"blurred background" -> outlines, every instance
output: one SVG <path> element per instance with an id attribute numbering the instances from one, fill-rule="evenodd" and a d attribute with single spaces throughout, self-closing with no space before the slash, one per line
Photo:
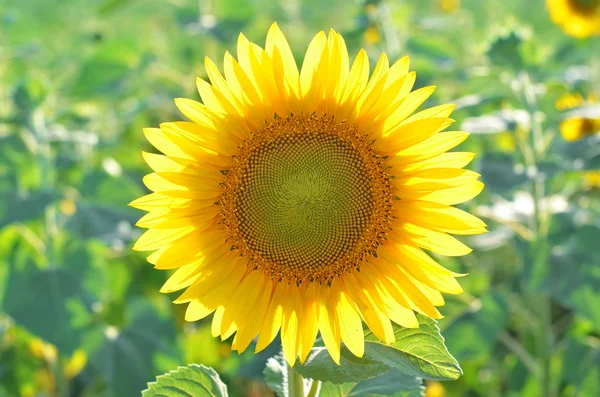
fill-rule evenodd
<path id="1" fill-rule="evenodd" d="M 309 40 L 319 31 L 334 28 L 345 36 L 352 58 L 362 46 L 374 61 L 384 50 L 392 60 L 410 54 L 412 69 L 417 71 L 417 87 L 433 84 L 439 88 L 427 105 L 456 102 L 455 126 L 473 134 L 459 149 L 478 153 L 471 168 L 481 173 L 487 189 L 465 207 L 488 222 L 490 233 L 466 240 L 475 250 L 465 258 L 439 258 L 444 265 L 468 276 L 461 279 L 465 294 L 448 297 L 439 324 L 449 349 L 465 370 L 458 382 L 428 383 L 427 396 L 547 396 L 600 396 L 600 143 L 600 111 L 596 103 L 600 90 L 600 15 L 599 0 L 524 1 L 438 0 L 407 1 L 265 0 L 2 0 L 0 4 L 0 397 L 136 397 L 156 375 L 195 361 L 216 368 L 234 396 L 271 396 L 261 379 L 266 358 L 279 350 L 276 344 L 255 357 L 251 348 L 241 356 L 211 336 L 209 322 L 184 323 L 184 307 L 171 304 L 173 297 L 157 292 L 169 274 L 155 269 L 130 248 L 140 231 L 133 225 L 142 214 L 126 204 L 146 192 L 140 180 L 148 171 L 140 151 L 154 151 L 144 139 L 141 128 L 183 118 L 174 107 L 173 97 L 197 98 L 195 76 L 206 77 L 202 61 L 206 55 L 220 64 L 225 50 L 233 52 L 239 31 L 262 46 L 270 23 L 278 21 L 300 63 Z"/>

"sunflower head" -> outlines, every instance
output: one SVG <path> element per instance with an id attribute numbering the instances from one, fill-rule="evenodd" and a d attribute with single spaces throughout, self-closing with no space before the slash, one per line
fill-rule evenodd
<path id="1" fill-rule="evenodd" d="M 147 138 L 162 154 L 143 154 L 153 171 L 143 179 L 152 193 L 133 202 L 132 206 L 149 211 L 137 224 L 148 229 L 139 239 L 133 249 L 154 251 L 147 259 L 159 269 L 177 269 L 162 288 L 163 293 L 186 289 L 175 303 L 187 303 L 186 320 L 195 321 L 212 314 L 212 334 L 225 339 L 235 334 L 231 347 L 241 352 L 257 337 L 256 350 L 262 350 L 279 334 L 288 363 L 305 360 L 319 332 L 334 361 L 339 362 L 341 341 L 357 356 L 364 354 L 363 322 L 385 343 L 394 341 L 392 322 L 408 327 L 418 327 L 414 311 L 437 319 L 441 316 L 436 307 L 444 303 L 441 293 L 461 293 L 456 274 L 442 267 L 422 249 L 446 255 L 465 255 L 471 250 L 450 234 L 473 234 L 485 232 L 484 222 L 452 206 L 473 198 L 484 188 L 476 173 L 461 169 L 473 159 L 472 153 L 445 153 L 462 142 L 469 134 L 459 131 L 441 132 L 453 123 L 451 105 L 437 106 L 414 113 L 434 91 L 432 86 L 412 91 L 416 73 L 409 71 L 408 57 L 391 64 L 383 53 L 371 74 L 367 55 L 362 49 L 351 64 L 343 38 L 335 31 L 317 34 L 309 46 L 302 66 L 299 70 L 284 36 L 275 23 L 268 32 L 265 49 L 239 36 L 236 58 L 226 52 L 223 75 L 211 60 L 206 59 L 207 80 L 197 79 L 203 103 L 181 98 L 175 103 L 190 122 L 171 122 L 144 131 Z"/>
<path id="2" fill-rule="evenodd" d="M 558 25 L 568 34 L 577 38 L 584 38 L 600 34 L 600 0 L 546 0 L 547 7 L 553 22 Z"/>
<path id="3" fill-rule="evenodd" d="M 564 120 L 560 124 L 560 129 L 562 137 L 567 141 L 575 141 L 594 134 L 600 130 L 600 119 L 587 117 L 571 117 Z M 589 105 L 597 103 L 597 99 L 593 93 L 589 93 L 587 100 L 579 93 L 567 93 L 556 101 L 555 105 L 558 111 L 564 111 L 585 105 Z"/>

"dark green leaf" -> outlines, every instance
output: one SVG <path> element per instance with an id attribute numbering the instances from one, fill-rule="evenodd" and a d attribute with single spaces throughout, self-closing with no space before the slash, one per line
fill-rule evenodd
<path id="1" fill-rule="evenodd" d="M 565 351 L 563 359 L 563 378 L 571 384 L 575 385 L 580 396 L 595 396 L 600 395 L 600 349 L 592 347 L 574 339 L 570 339 L 566 341 Z"/>
<path id="2" fill-rule="evenodd" d="M 524 183 L 528 180 L 524 167 L 518 167 L 513 156 L 509 155 L 501 155 L 484 155 L 480 160 L 480 172 L 482 175 L 482 180 L 485 184 L 487 189 L 499 194 L 507 194 Z"/>
<path id="3" fill-rule="evenodd" d="M 47 205 L 57 199 L 58 195 L 56 192 L 43 190 L 27 193 L 29 194 L 21 195 L 14 192 L 1 194 L 0 197 L 0 228 L 8 224 L 15 222 L 23 222 L 37 218 L 42 215 Z"/>
<path id="4" fill-rule="evenodd" d="M 179 362 L 183 360 L 175 346 L 176 331 L 172 319 L 163 315 L 143 300 L 139 299 L 128 306 L 128 325 L 120 329 L 110 326 L 104 326 L 95 337 L 100 339 L 93 342 L 96 346 L 90 360 L 91 366 L 101 373 L 106 383 L 109 397 L 133 396 L 139 394 L 140 390 L 144 389 L 148 381 L 157 375 L 154 363 L 159 354 L 173 358 Z"/>
<path id="5" fill-rule="evenodd" d="M 591 251 L 583 253 L 572 252 L 568 255 L 554 255 L 550 261 L 550 269 L 546 283 L 546 288 L 554 298 L 562 304 L 570 308 L 583 317 L 591 321 L 596 329 L 600 331 L 600 297 L 597 292 L 600 288 L 600 270 L 594 257 L 588 254 L 595 248 L 590 247 Z"/>
<path id="6" fill-rule="evenodd" d="M 507 34 L 499 36 L 492 42 L 488 50 L 487 54 L 493 64 L 500 66 L 506 66 L 518 69 L 522 68 L 523 64 L 523 59 L 521 52 L 522 39 L 518 33 L 514 31 L 512 31 Z"/>
<path id="7" fill-rule="evenodd" d="M 89 260 L 85 260 L 80 263 L 74 264 L 61 264 L 64 266 L 45 269 L 37 269 L 33 266 L 29 266 L 23 269 L 17 269 L 11 265 L 3 301 L 3 311 L 12 316 L 16 323 L 23 327 L 33 334 L 55 345 L 65 353 L 71 353 L 78 347 L 83 335 L 83 329 L 76 325 L 80 316 L 90 312 L 93 300 L 89 293 L 82 288 L 85 270 L 89 265 Z"/>

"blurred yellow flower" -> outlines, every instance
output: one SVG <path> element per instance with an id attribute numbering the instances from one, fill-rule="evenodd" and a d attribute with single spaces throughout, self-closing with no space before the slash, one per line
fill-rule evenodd
<path id="1" fill-rule="evenodd" d="M 447 12 L 451 13 L 456 11 L 460 8 L 461 4 L 461 0 L 439 0 L 439 5 L 441 9 Z"/>
<path id="2" fill-rule="evenodd" d="M 51 344 L 45 342 L 38 338 L 33 338 L 29 343 L 29 348 L 32 355 L 39 359 L 41 359 L 50 362 L 55 362 L 57 358 L 57 350 L 55 346 Z"/>
<path id="3" fill-rule="evenodd" d="M 429 381 L 426 388 L 425 397 L 445 397 L 446 393 L 445 389 L 441 383 L 436 381 Z"/>
<path id="4" fill-rule="evenodd" d="M 577 38 L 584 38 L 600 34 L 600 0 L 546 0 L 547 7 L 553 22 L 558 25 L 568 34 Z"/>
<path id="5" fill-rule="evenodd" d="M 508 132 L 504 132 L 496 135 L 496 144 L 497 148 L 504 152 L 511 153 L 515 151 L 516 147 L 515 137 L 513 133 Z"/>
<path id="6" fill-rule="evenodd" d="M 370 44 L 376 44 L 380 42 L 381 40 L 381 35 L 379 31 L 376 26 L 372 25 L 365 30 L 364 35 L 365 42 L 369 43 Z"/>
<path id="7" fill-rule="evenodd" d="M 586 185 L 590 188 L 600 188 L 600 170 L 595 170 L 591 171 L 588 171 L 584 173 L 584 180 Z"/>
<path id="8" fill-rule="evenodd" d="M 72 215 L 76 210 L 76 206 L 73 200 L 68 199 L 64 199 L 59 202 L 59 209 L 63 214 L 68 215 Z"/>
<path id="9" fill-rule="evenodd" d="M 392 321 L 406 327 L 419 327 L 414 311 L 436 319 L 442 317 L 436 307 L 445 304 L 441 292 L 455 294 L 463 292 L 453 273 L 440 265 L 422 249 L 455 257 L 472 251 L 450 234 L 468 235 L 486 232 L 485 223 L 453 205 L 472 199 L 484 189 L 477 173 L 462 168 L 472 160 L 475 154 L 462 152 L 445 153 L 467 139 L 466 131 L 441 132 L 452 124 L 453 105 L 439 105 L 413 114 L 434 92 L 432 85 L 412 91 L 416 77 L 406 56 L 391 65 L 383 53 L 370 76 L 368 55 L 362 49 L 351 65 L 344 39 L 336 31 L 318 33 L 309 45 L 300 70 L 289 45 L 277 24 L 271 26 L 264 49 L 239 35 L 236 59 L 227 52 L 224 59 L 224 77 L 212 61 L 205 59 L 209 81 L 196 80 L 204 104 L 188 99 L 176 99 L 177 107 L 193 122 L 171 122 L 144 131 L 148 140 L 165 155 L 143 153 L 153 172 L 143 179 L 153 193 L 132 202 L 132 206 L 149 212 L 137 224 L 148 229 L 135 244 L 136 251 L 156 251 L 147 258 L 157 269 L 178 269 L 163 286 L 162 293 L 187 289 L 175 302 L 188 304 L 185 320 L 196 321 L 213 313 L 211 332 L 224 340 L 235 334 L 231 348 L 243 352 L 257 336 L 256 352 L 266 348 L 279 332 L 287 363 L 306 360 L 319 332 L 334 361 L 340 363 L 340 342 L 359 358 L 364 354 L 363 320 L 376 336 L 388 344 L 395 340 Z"/>
<path id="10" fill-rule="evenodd" d="M 72 356 L 63 366 L 63 374 L 66 379 L 69 380 L 77 376 L 83 369 L 87 363 L 87 354 L 83 350 L 79 349 L 74 352 Z"/>
<path id="11" fill-rule="evenodd" d="M 35 377 L 37 390 L 45 392 L 44 394 L 52 396 L 56 394 L 56 381 L 51 371 L 47 368 L 43 368 L 36 371 Z"/>
<path id="12" fill-rule="evenodd" d="M 572 117 L 562 121 L 560 124 L 560 129 L 562 137 L 567 141 L 574 141 L 593 134 L 600 131 L 600 118 Z M 581 94 L 576 93 L 574 94 L 567 94 L 557 100 L 555 104 L 556 108 L 561 111 L 572 109 L 587 104 L 592 104 L 597 103 L 597 98 L 592 94 L 588 95 L 587 102 Z"/>

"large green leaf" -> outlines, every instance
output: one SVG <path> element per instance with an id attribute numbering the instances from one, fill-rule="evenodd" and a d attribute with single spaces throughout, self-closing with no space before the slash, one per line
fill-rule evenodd
<path id="1" fill-rule="evenodd" d="M 33 334 L 57 346 L 61 352 L 71 353 L 78 347 L 82 337 L 83 330 L 79 324 L 78 318 L 91 312 L 93 296 L 83 288 L 84 275 L 88 270 L 92 258 L 85 255 L 85 251 L 79 247 L 75 247 L 64 254 L 60 266 L 54 264 L 48 269 L 38 269 L 32 264 L 21 269 L 16 268 L 11 261 L 3 301 L 3 310 L 14 319 L 16 323 L 23 327 Z M 78 257 L 81 261 L 76 263 Z"/>
<path id="2" fill-rule="evenodd" d="M 596 396 L 600 395 L 600 348 L 589 346 L 576 339 L 571 338 L 566 341 L 565 352 L 563 358 L 563 378 L 569 383 L 575 386 L 580 396 Z"/>
<path id="3" fill-rule="evenodd" d="M 27 195 L 18 194 L 14 192 L 6 193 L 0 193 L 0 228 L 14 222 L 23 222 L 40 217 L 43 213 L 47 205 L 54 201 L 59 195 L 53 191 L 41 190 L 28 193 Z"/>
<path id="4" fill-rule="evenodd" d="M 94 344 L 96 346 L 90 360 L 91 366 L 103 376 L 107 389 L 107 396 L 111 397 L 132 396 L 139 394 L 149 380 L 169 368 L 156 368 L 158 357 L 171 358 L 179 362 L 183 360 L 178 351 L 175 344 L 176 332 L 172 319 L 159 312 L 144 300 L 138 299 L 129 304 L 127 316 L 128 320 L 127 325 L 120 329 L 109 326 L 103 328 L 95 341 L 88 341 L 88 345 Z"/>
<path id="5" fill-rule="evenodd" d="M 453 380 L 459 378 L 462 372 L 458 364 L 448 351 L 435 320 L 419 315 L 419 328 L 413 329 L 394 325 L 395 342 L 389 346 L 378 339 L 368 330 L 365 334 L 365 352 L 363 358 L 357 358 L 346 348 L 342 346 L 340 365 L 335 364 L 326 349 L 321 343 L 317 343 L 309 355 L 305 363 L 294 367 L 300 374 L 306 377 L 338 384 L 348 382 L 354 382 L 371 378 L 387 372 L 391 369 L 397 369 L 407 375 L 435 380 Z"/>
<path id="6" fill-rule="evenodd" d="M 185 367 L 181 367 L 164 375 L 158 376 L 156 381 L 148 384 L 148 389 L 142 392 L 142 397 L 183 397 L 187 396 L 200 397 L 225 397 L 228 395 L 226 386 L 220 379 L 218 373 L 211 368 L 196 364 L 192 364 Z"/>
<path id="7" fill-rule="evenodd" d="M 328 382 L 322 384 L 319 396 L 322 397 L 381 397 L 385 396 L 398 397 L 405 397 L 422 396 L 424 389 L 421 379 L 404 374 L 397 370 L 391 370 L 383 375 L 356 383 L 351 383 L 335 384 Z"/>
<path id="8" fill-rule="evenodd" d="M 600 297 L 597 292 L 600 288 L 600 269 L 597 265 L 597 257 L 589 254 L 594 252 L 593 244 L 590 244 L 588 252 L 584 253 L 573 252 L 552 256 L 549 262 L 549 270 L 545 288 L 560 303 L 572 309 L 578 314 L 592 323 L 596 329 L 600 331 Z M 576 243 L 584 244 L 580 241 L 583 237 L 575 234 Z M 588 229 L 584 227 L 580 230 Z"/>

